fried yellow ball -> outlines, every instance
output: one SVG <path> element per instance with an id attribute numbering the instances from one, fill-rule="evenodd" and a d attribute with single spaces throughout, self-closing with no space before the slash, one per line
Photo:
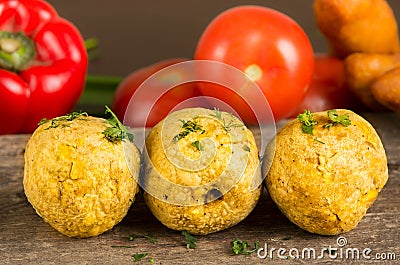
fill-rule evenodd
<path id="1" fill-rule="evenodd" d="M 246 218 L 256 205 L 260 195 L 262 180 L 257 148 L 253 135 L 240 120 L 231 114 L 222 111 L 199 108 L 189 108 L 171 113 L 168 117 L 155 126 L 147 137 L 144 153 L 144 173 L 141 185 L 145 191 L 144 195 L 145 201 L 156 218 L 169 228 L 176 230 L 185 230 L 193 234 L 207 234 L 219 231 L 233 226 Z"/>
<path id="2" fill-rule="evenodd" d="M 319 29 L 325 36 L 329 42 L 330 48 L 334 55 L 343 58 L 355 52 L 370 53 L 386 53 L 391 54 L 399 52 L 399 42 L 398 27 L 395 15 L 389 3 L 385 0 L 315 0 L 313 5 L 315 20 Z"/>
<path id="3" fill-rule="evenodd" d="M 137 181 L 140 167 L 140 153 L 134 144 L 128 140 L 112 142 L 105 138 L 104 131 L 111 126 L 104 119 L 82 115 L 70 121 L 63 118 L 51 120 L 39 126 L 28 141 L 25 152 L 25 163 L 23 184 L 26 197 L 39 215 L 54 228 L 64 235 L 81 238 L 95 236 L 109 230 L 123 219 L 134 200 L 139 188 Z"/>
<path id="4" fill-rule="evenodd" d="M 273 150 L 266 149 L 267 157 L 273 157 L 272 161 L 265 161 L 265 164 L 270 164 L 270 169 L 266 174 L 265 182 L 271 197 L 283 214 L 296 225 L 309 232 L 324 235 L 335 235 L 349 231 L 356 227 L 376 198 L 388 179 L 387 159 L 383 145 L 376 131 L 365 119 L 349 110 L 337 110 L 333 117 L 337 117 L 336 122 L 332 121 L 325 112 L 314 113 L 311 120 L 316 123 L 311 131 L 303 131 L 302 126 L 310 127 L 298 119 L 294 119 L 282 128 L 273 140 L 277 147 Z M 342 122 L 347 117 L 351 122 Z"/>

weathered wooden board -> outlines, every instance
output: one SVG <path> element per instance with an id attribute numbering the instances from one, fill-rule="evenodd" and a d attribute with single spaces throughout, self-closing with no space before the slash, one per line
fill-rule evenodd
<path id="1" fill-rule="evenodd" d="M 23 152 L 30 135 L 0 135 L 0 264 L 134 264 L 134 253 L 149 253 L 139 263 L 150 264 L 150 258 L 157 264 L 208 264 L 212 263 L 231 264 L 287 264 L 289 260 L 278 256 L 278 249 L 286 250 L 283 256 L 299 252 L 299 259 L 291 258 L 290 263 L 356 263 L 377 262 L 379 258 L 400 260 L 400 116 L 386 113 L 384 114 L 366 114 L 365 116 L 376 128 L 381 137 L 387 152 L 389 171 L 389 181 L 376 201 L 356 229 L 341 236 L 348 241 L 342 248 L 337 245 L 338 236 L 322 236 L 311 234 L 302 230 L 287 220 L 274 205 L 265 190 L 258 205 L 248 218 L 233 228 L 217 233 L 205 236 L 198 236 L 197 249 L 187 249 L 185 240 L 180 232 L 169 230 L 157 221 L 146 207 L 140 194 L 125 219 L 111 230 L 97 237 L 85 239 L 69 238 L 60 234 L 44 222 L 35 212 L 25 197 L 22 184 L 23 174 Z M 252 244 L 257 240 L 263 248 L 267 243 L 268 253 L 264 259 L 259 258 L 256 253 L 246 256 L 236 256 L 231 253 L 230 242 L 236 239 L 245 240 Z M 148 240 L 140 238 L 130 242 L 129 236 L 133 234 L 150 234 L 158 241 L 154 245 Z M 338 250 L 330 252 L 332 257 L 324 249 L 330 246 Z M 256 138 L 260 139 L 259 132 L 255 130 Z M 360 251 L 360 255 L 357 259 L 356 250 Z M 362 256 L 363 251 L 367 252 L 367 257 Z M 395 260 L 386 261 L 396 265 Z M 316 251 L 314 258 L 312 249 Z M 322 252 L 323 258 L 319 258 Z M 265 254 L 262 250 L 260 254 Z"/>

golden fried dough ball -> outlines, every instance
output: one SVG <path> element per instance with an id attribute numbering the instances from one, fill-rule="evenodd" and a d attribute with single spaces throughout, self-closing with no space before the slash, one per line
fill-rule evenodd
<path id="1" fill-rule="evenodd" d="M 400 54 L 388 55 L 390 54 L 364 53 L 353 53 L 344 60 L 344 68 L 346 84 L 349 88 L 360 100 L 364 105 L 373 110 L 381 111 L 386 109 L 380 102 L 379 103 L 373 94 L 371 88 L 373 82 L 388 71 L 395 68 L 400 67 Z"/>
<path id="2" fill-rule="evenodd" d="M 400 66 L 385 73 L 381 76 L 374 80 L 371 86 L 371 92 L 374 97 L 378 102 L 394 112 L 400 113 Z"/>
<path id="3" fill-rule="evenodd" d="M 219 111 L 200 108 L 191 108 L 174 112 L 152 129 L 146 140 L 146 147 L 144 151 L 144 174 L 141 185 L 145 191 L 144 196 L 146 203 L 156 218 L 169 228 L 176 230 L 185 230 L 193 234 L 208 234 L 228 228 L 242 221 L 254 208 L 260 195 L 262 181 L 257 148 L 253 135 L 240 120 L 228 113 Z"/>
<path id="4" fill-rule="evenodd" d="M 127 140 L 123 142 L 111 142 L 105 138 L 104 131 L 111 126 L 103 119 L 82 115 L 70 121 L 54 119 L 39 126 L 28 141 L 25 152 L 24 185 L 25 194 L 37 213 L 48 223 L 62 234 L 72 237 L 89 237 L 98 235 L 110 229 L 122 220 L 133 202 L 138 189 L 137 183 L 140 165 L 140 153 L 134 144 Z"/>
<path id="5" fill-rule="evenodd" d="M 350 54 L 355 52 L 378 53 L 395 53 L 399 51 L 399 42 L 397 22 L 392 10 L 388 3 L 384 0 L 314 0 L 314 13 L 317 24 L 322 33 L 326 36 L 333 52 L 337 56 L 343 58 Z"/>
<path id="6" fill-rule="evenodd" d="M 387 159 L 384 148 L 379 137 L 374 129 L 368 122 L 358 115 L 348 110 L 337 110 L 338 115 L 348 115 L 351 122 L 347 127 L 337 123 L 327 128 L 323 125 L 331 123 L 326 112 L 314 113 L 314 119 L 317 123 L 313 130 L 313 135 L 303 132 L 301 123 L 297 118 L 291 121 L 281 129 L 274 139 L 276 146 L 270 169 L 266 177 L 265 182 L 271 197 L 281 211 L 294 223 L 303 229 L 313 233 L 324 235 L 335 235 L 354 229 L 375 200 L 388 179 Z M 273 154 L 273 150 L 267 149 L 267 154 Z"/>

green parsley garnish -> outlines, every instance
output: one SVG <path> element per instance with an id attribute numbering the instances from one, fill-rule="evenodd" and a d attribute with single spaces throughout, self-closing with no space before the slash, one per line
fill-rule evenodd
<path id="1" fill-rule="evenodd" d="M 323 128 L 329 128 L 335 125 L 340 124 L 343 126 L 347 127 L 348 126 L 351 124 L 351 120 L 349 118 L 348 114 L 346 113 L 342 115 L 339 115 L 335 109 L 331 110 L 330 109 L 327 113 L 328 117 L 329 118 L 331 122 L 327 124 L 323 125 Z"/>
<path id="2" fill-rule="evenodd" d="M 127 139 L 131 142 L 135 141 L 134 140 L 134 136 L 133 134 L 129 132 L 129 127 L 125 126 L 119 121 L 117 117 L 111 110 L 108 106 L 105 106 L 106 110 L 106 114 L 110 113 L 111 117 L 105 122 L 112 126 L 107 128 L 102 132 L 104 136 L 108 141 L 113 143 Z"/>
<path id="3" fill-rule="evenodd" d="M 200 141 L 197 140 L 191 143 L 191 145 L 197 149 L 199 151 L 204 151 L 204 149 L 200 142 Z"/>
<path id="4" fill-rule="evenodd" d="M 129 237 L 129 241 L 132 241 L 136 239 L 137 238 L 143 238 L 149 240 L 152 244 L 156 244 L 157 243 L 157 239 L 147 234 L 147 235 L 134 234 L 130 236 Z"/>
<path id="5" fill-rule="evenodd" d="M 325 144 L 326 143 L 316 138 L 314 138 L 315 141 L 321 144 Z"/>
<path id="6" fill-rule="evenodd" d="M 148 255 L 148 253 L 136 253 L 132 256 L 134 257 L 134 262 L 138 262 L 139 261 Z"/>
<path id="7" fill-rule="evenodd" d="M 149 240 L 152 244 L 157 244 L 157 239 L 156 239 L 148 234 L 144 235 L 138 234 L 133 234 L 128 237 L 129 242 L 130 241 L 133 241 L 138 238 L 141 238 Z M 122 245 L 113 245 L 110 247 L 115 248 L 132 248 L 132 246 Z"/>
<path id="8" fill-rule="evenodd" d="M 42 119 L 38 124 L 38 126 L 51 122 L 50 126 L 44 130 L 47 130 L 51 128 L 56 128 L 62 124 L 63 127 L 67 127 L 62 123 L 66 121 L 71 121 L 79 117 L 83 117 L 82 116 L 86 117 L 88 116 L 87 112 L 72 112 L 72 113 L 62 116 L 54 118 L 49 120 L 45 118 Z"/>
<path id="9" fill-rule="evenodd" d="M 245 151 L 250 152 L 251 150 L 249 146 L 248 145 L 244 145 L 243 148 Z"/>
<path id="10" fill-rule="evenodd" d="M 186 243 L 186 247 L 191 249 L 195 249 L 197 246 L 196 242 L 198 241 L 198 240 L 185 230 L 183 232 L 182 230 L 182 235 L 186 236 L 185 237 Z"/>
<path id="11" fill-rule="evenodd" d="M 302 131 L 305 133 L 313 135 L 313 130 L 315 126 L 317 123 L 318 122 L 314 120 L 313 113 L 310 113 L 312 112 L 308 110 L 304 110 L 304 113 L 298 115 L 298 119 L 302 124 Z"/>
<path id="12" fill-rule="evenodd" d="M 253 253 L 257 251 L 259 247 L 259 243 L 257 240 L 254 244 L 254 248 L 249 250 L 250 249 L 246 249 L 251 246 L 250 245 L 248 242 L 241 240 L 237 239 L 235 240 L 230 242 L 231 247 L 234 254 L 237 255 L 248 255 Z"/>
<path id="13" fill-rule="evenodd" d="M 218 108 L 214 108 L 214 114 L 210 115 L 215 117 L 222 122 L 222 127 L 228 132 L 233 128 L 242 127 L 245 125 L 242 123 L 237 123 L 237 118 L 235 118 L 233 114 L 229 113 L 231 115 L 231 119 L 227 122 L 222 116 L 222 113 Z"/>
<path id="14" fill-rule="evenodd" d="M 182 123 L 181 129 L 184 130 L 177 135 L 173 137 L 173 142 L 177 142 L 181 139 L 186 137 L 189 134 L 193 132 L 200 131 L 202 135 L 205 131 L 202 126 L 203 125 L 198 124 L 197 120 L 195 119 L 191 120 L 185 121 L 184 120 L 180 120 Z"/>
<path id="15" fill-rule="evenodd" d="M 337 251 L 336 249 L 325 248 L 324 247 L 323 252 L 328 254 L 329 255 L 335 255 Z"/>
<path id="16" fill-rule="evenodd" d="M 211 115 L 217 118 L 217 119 L 222 121 L 223 120 L 222 116 L 222 112 L 217 108 L 214 108 L 214 114 Z"/>
<path id="17" fill-rule="evenodd" d="M 335 109 L 331 110 L 328 110 L 327 113 L 328 117 L 331 122 L 326 124 L 321 127 L 330 129 L 329 128 L 335 125 L 340 124 L 345 127 L 350 125 L 351 124 L 351 120 L 349 118 L 348 114 L 339 115 Z M 298 115 L 298 119 L 302 124 L 302 131 L 309 134 L 313 135 L 313 130 L 315 126 L 318 122 L 314 120 L 313 114 L 309 110 L 305 110 L 304 113 Z M 319 143 L 324 144 L 326 144 L 324 142 L 316 138 L 313 139 Z"/>
<path id="18" fill-rule="evenodd" d="M 122 245 L 113 245 L 110 247 L 115 248 L 132 248 L 132 246 Z"/>

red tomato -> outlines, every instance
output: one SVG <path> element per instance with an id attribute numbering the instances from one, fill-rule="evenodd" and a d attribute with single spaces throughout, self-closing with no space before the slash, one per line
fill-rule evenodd
<path id="1" fill-rule="evenodd" d="M 291 116 L 296 117 L 299 113 L 303 113 L 305 109 L 309 110 L 312 112 L 317 112 L 326 110 L 343 108 L 352 109 L 357 108 L 358 104 L 358 100 L 354 96 L 350 90 L 346 87 L 345 82 L 344 64 L 342 60 L 328 55 L 320 54 L 316 54 L 314 60 L 315 68 L 312 81 L 309 89 L 303 101 L 298 106 Z"/>
<path id="2" fill-rule="evenodd" d="M 313 52 L 311 44 L 307 36 L 301 27 L 289 17 L 273 9 L 257 6 L 239 6 L 227 10 L 219 15 L 208 25 L 200 39 L 195 54 L 195 60 L 212 60 L 222 62 L 233 66 L 244 72 L 260 87 L 272 110 L 275 119 L 282 119 L 291 114 L 302 100 L 307 90 L 312 77 L 313 69 Z M 245 122 L 254 124 L 258 123 L 253 112 L 243 99 L 254 97 L 245 87 L 238 87 L 230 89 L 210 83 L 202 83 L 199 88 L 204 95 L 217 98 L 229 103 L 234 107 Z M 262 121 L 266 121 L 266 117 L 261 117 Z"/>
<path id="3" fill-rule="evenodd" d="M 134 111 L 130 113 L 129 119 L 124 119 L 125 113 L 132 97 L 145 80 L 158 71 L 174 64 L 187 61 L 187 59 L 168 59 L 140 69 L 132 73 L 123 80 L 117 88 L 114 97 L 112 105 L 112 109 L 120 120 L 128 121 L 127 125 L 133 127 L 151 127 L 155 125 L 161 120 L 180 103 L 188 99 L 199 96 L 198 89 L 194 83 L 188 83 L 177 86 L 169 90 L 164 94 L 160 91 L 174 84 L 178 84 L 181 78 L 180 73 L 169 73 L 169 76 L 164 76 L 155 86 L 143 88 L 147 91 L 141 91 L 140 96 L 135 98 L 135 102 L 132 102 Z M 175 109 L 180 109 L 188 106 L 187 104 Z M 153 99 L 160 97 L 157 101 Z"/>

